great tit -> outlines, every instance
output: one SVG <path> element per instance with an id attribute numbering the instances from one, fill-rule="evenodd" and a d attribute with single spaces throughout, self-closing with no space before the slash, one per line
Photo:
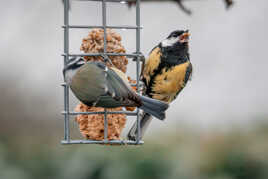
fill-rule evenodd
<path id="1" fill-rule="evenodd" d="M 143 65 L 142 71 L 141 78 L 144 83 L 145 87 L 145 94 L 151 98 L 160 100 L 165 102 L 170 103 L 175 100 L 178 95 L 186 85 L 192 73 L 192 65 L 190 61 L 189 50 L 189 45 L 188 43 L 190 34 L 187 29 L 186 31 L 180 30 L 176 30 L 171 33 L 166 39 L 161 42 L 151 51 L 148 60 L 147 58 L 144 67 Z M 148 126 L 152 119 L 151 115 L 145 113 L 141 120 L 141 136 L 143 136 Z M 130 130 L 127 137 L 131 140 L 136 140 L 137 127 L 136 129 L 137 124 L 134 124 Z"/>
<path id="2" fill-rule="evenodd" d="M 137 94 L 131 87 L 124 73 L 119 70 L 115 68 L 108 68 L 104 63 L 98 62 L 85 62 L 83 58 L 73 58 L 67 64 L 63 71 L 64 77 L 66 82 L 70 87 L 75 96 L 83 103 L 89 106 L 101 107 L 105 108 L 126 107 L 137 107 L 161 120 L 165 119 L 165 112 L 169 105 L 165 102 L 161 101 Z"/>

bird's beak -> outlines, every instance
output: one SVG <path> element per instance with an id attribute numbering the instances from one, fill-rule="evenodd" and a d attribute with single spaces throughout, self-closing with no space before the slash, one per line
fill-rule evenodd
<path id="1" fill-rule="evenodd" d="M 182 43 L 188 42 L 189 40 L 190 34 L 188 30 L 187 31 L 183 33 L 183 34 L 179 36 L 179 41 Z"/>

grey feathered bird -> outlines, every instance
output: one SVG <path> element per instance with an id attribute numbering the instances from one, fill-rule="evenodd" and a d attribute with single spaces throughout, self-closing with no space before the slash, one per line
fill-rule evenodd
<path id="1" fill-rule="evenodd" d="M 102 107 L 106 108 L 125 107 L 137 107 L 152 115 L 161 120 L 165 119 L 165 111 L 169 106 L 167 103 L 137 94 L 131 87 L 124 73 L 119 70 L 115 68 L 108 68 L 104 63 L 98 62 L 86 62 L 81 58 L 72 58 L 68 63 L 63 72 L 66 83 L 68 84 L 76 97 L 83 103 L 89 106 Z"/>

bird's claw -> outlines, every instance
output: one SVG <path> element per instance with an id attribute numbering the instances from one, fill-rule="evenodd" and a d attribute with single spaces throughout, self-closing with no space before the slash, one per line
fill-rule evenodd
<path id="1" fill-rule="evenodd" d="M 132 54 L 138 55 L 134 57 L 133 60 L 133 61 L 137 61 L 138 57 L 140 61 L 142 61 L 143 64 L 145 61 L 145 56 L 140 52 L 136 52 Z"/>
<path id="2" fill-rule="evenodd" d="M 110 59 L 107 55 L 101 55 L 101 56 L 106 64 L 108 61 L 113 67 L 114 65 Z"/>

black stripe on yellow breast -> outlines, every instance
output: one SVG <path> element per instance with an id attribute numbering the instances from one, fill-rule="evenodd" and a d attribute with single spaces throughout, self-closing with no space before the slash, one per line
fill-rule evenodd
<path id="1" fill-rule="evenodd" d="M 151 87 L 150 94 L 149 94 L 152 98 L 167 102 L 169 103 L 174 100 L 182 89 L 183 89 L 187 82 L 190 76 L 192 71 L 192 67 L 190 61 L 181 64 L 179 64 L 170 68 L 164 67 L 159 74 L 154 77 L 152 86 Z"/>

